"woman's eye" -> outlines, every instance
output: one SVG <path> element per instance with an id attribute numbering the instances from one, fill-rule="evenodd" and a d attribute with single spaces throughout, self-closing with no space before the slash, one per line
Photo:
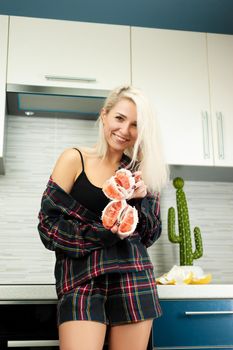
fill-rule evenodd
<path id="1" fill-rule="evenodd" d="M 116 116 L 116 119 L 121 120 L 123 120 L 123 117 L 121 116 Z"/>

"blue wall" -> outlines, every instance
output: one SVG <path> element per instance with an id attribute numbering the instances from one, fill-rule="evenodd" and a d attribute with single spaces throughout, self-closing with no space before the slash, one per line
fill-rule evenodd
<path id="1" fill-rule="evenodd" d="M 0 0 L 0 14 L 59 19 L 116 24 L 140 26 L 184 30 L 233 34 L 233 0 Z"/>

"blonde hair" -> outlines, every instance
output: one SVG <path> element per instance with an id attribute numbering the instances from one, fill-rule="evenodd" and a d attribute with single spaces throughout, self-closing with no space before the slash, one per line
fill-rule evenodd
<path id="1" fill-rule="evenodd" d="M 138 137 L 133 147 L 125 150 L 125 154 L 131 158 L 130 166 L 135 166 L 137 163 L 137 169 L 142 171 L 142 177 L 150 192 L 160 192 L 162 188 L 166 185 L 169 179 L 169 170 L 164 158 L 160 137 L 160 132 L 157 120 L 146 97 L 140 90 L 130 86 L 122 86 L 113 90 L 106 99 L 105 103 L 103 107 L 107 114 L 121 99 L 127 99 L 131 101 L 136 105 L 137 113 L 137 123 Z M 97 154 L 101 157 L 105 157 L 107 150 L 107 143 L 104 134 L 102 121 L 101 117 L 98 118 L 99 128 L 99 139 L 97 145 Z"/>

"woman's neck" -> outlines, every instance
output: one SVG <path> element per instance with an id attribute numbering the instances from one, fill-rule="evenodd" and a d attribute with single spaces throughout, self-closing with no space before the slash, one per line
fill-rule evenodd
<path id="1" fill-rule="evenodd" d="M 108 149 L 105 155 L 101 160 L 104 163 L 109 165 L 114 168 L 117 168 L 119 165 L 123 155 L 123 152 L 118 152 L 114 150 Z M 97 156 L 97 153 L 96 146 L 93 149 L 92 147 L 93 156 L 96 153 Z"/>
<path id="2" fill-rule="evenodd" d="M 109 163 L 114 167 L 114 166 L 118 166 L 122 158 L 123 152 L 115 152 L 107 151 L 106 156 L 105 154 L 104 161 L 105 161 Z"/>

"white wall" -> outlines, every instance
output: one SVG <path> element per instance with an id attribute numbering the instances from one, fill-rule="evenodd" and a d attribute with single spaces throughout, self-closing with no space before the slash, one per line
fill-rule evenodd
<path id="1" fill-rule="evenodd" d="M 51 118 L 32 118 L 13 116 L 7 116 L 7 139 L 6 162 L 6 175 L 0 177 L 0 284 L 47 284 L 54 283 L 53 271 L 54 263 L 54 253 L 45 249 L 40 240 L 37 230 L 37 217 L 40 206 L 41 195 L 45 187 L 52 169 L 57 158 L 64 148 L 91 144 L 95 143 L 97 132 L 94 122 L 69 119 Z M 205 272 L 213 274 L 213 283 L 233 283 L 232 271 L 233 270 L 233 183 L 195 182 L 186 182 L 185 190 L 188 201 L 192 231 L 195 226 L 201 227 L 204 249 L 204 257 L 194 263 L 201 266 Z M 176 207 L 175 200 L 175 191 L 171 184 L 162 193 L 161 207 L 163 224 L 163 233 L 158 242 L 148 249 L 154 263 L 157 276 L 168 271 L 174 264 L 179 264 L 179 246 L 168 241 L 167 234 L 167 211 L 170 206 Z"/>

